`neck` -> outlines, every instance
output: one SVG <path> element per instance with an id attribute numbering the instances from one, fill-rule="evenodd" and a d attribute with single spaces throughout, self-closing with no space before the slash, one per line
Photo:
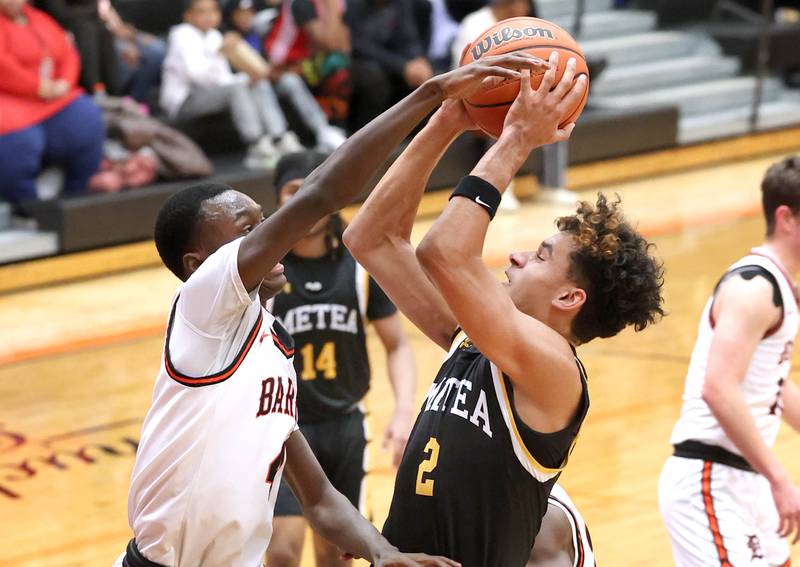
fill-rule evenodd
<path id="1" fill-rule="evenodd" d="M 508 18 L 509 17 L 507 9 L 502 6 L 491 6 L 491 10 L 495 17 L 498 22 Z"/>
<path id="2" fill-rule="evenodd" d="M 792 277 L 796 277 L 800 269 L 800 258 L 792 246 L 778 239 L 770 238 L 764 244 L 777 258 L 783 265 Z"/>
<path id="3" fill-rule="evenodd" d="M 297 256 L 307 258 L 321 258 L 327 254 L 327 249 L 325 241 L 325 231 L 321 231 L 318 233 L 307 236 L 296 243 L 292 250 L 293 253 Z"/>

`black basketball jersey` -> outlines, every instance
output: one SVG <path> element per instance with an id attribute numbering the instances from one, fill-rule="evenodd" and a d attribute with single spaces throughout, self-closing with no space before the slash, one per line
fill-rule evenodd
<path id="1" fill-rule="evenodd" d="M 401 550 L 447 556 L 467 567 L 521 567 L 526 564 L 543 516 L 546 512 L 549 493 L 565 464 L 589 406 L 584 368 L 576 357 L 583 387 L 579 407 L 569 426 L 557 433 L 540 434 L 527 427 L 518 416 L 513 403 L 514 392 L 510 380 L 476 349 L 463 332 L 457 335 L 447 359 L 441 368 L 420 411 L 398 471 L 391 507 L 383 532 L 387 539 Z"/>
<path id="2" fill-rule="evenodd" d="M 267 306 L 294 338 L 296 348 L 294 360 L 298 386 L 298 422 L 309 422 L 338 417 L 354 409 L 369 389 L 370 369 L 365 340 L 365 321 L 383 318 L 396 312 L 396 308 L 372 279 L 345 249 L 341 248 L 338 254 L 329 254 L 321 258 L 303 258 L 290 253 L 283 261 L 287 283 L 283 291 Z"/>

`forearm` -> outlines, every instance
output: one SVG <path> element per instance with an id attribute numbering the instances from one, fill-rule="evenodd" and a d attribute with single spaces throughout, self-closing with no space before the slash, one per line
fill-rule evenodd
<path id="1" fill-rule="evenodd" d="M 703 397 L 725 433 L 752 467 L 767 478 L 771 483 L 787 475 L 774 454 L 766 444 L 758 431 L 750 410 L 739 388 L 724 384 L 717 388 L 711 387 L 704 388 Z"/>
<path id="2" fill-rule="evenodd" d="M 386 551 L 395 549 L 375 528 L 371 523 L 364 519 L 344 496 L 329 485 L 322 498 L 316 505 L 303 509 L 304 515 L 313 530 L 324 538 L 351 555 L 364 558 L 373 563 Z"/>
<path id="3" fill-rule="evenodd" d="M 409 241 L 418 208 L 432 171 L 454 139 L 461 133 L 461 129 L 439 119 L 435 115 L 427 125 L 411 142 L 382 178 L 360 209 L 358 214 L 347 229 L 354 245 L 358 246 L 363 253 L 389 238 L 398 238 Z"/>
<path id="4" fill-rule="evenodd" d="M 253 289 L 300 238 L 306 235 L 313 225 L 321 219 L 350 203 L 392 151 L 421 119 L 441 102 L 443 93 L 435 81 L 429 81 L 399 103 L 395 105 L 351 137 L 306 179 L 302 187 L 293 199 L 247 236 L 241 246 L 239 254 L 239 272 L 247 289 Z"/>
<path id="5" fill-rule="evenodd" d="M 413 350 L 407 340 L 387 352 L 387 359 L 388 373 L 395 399 L 395 412 L 410 416 L 413 412 L 417 382 L 416 367 Z"/>
<path id="6" fill-rule="evenodd" d="M 353 135 L 306 180 L 307 191 L 323 193 L 330 198 L 332 206 L 336 209 L 346 206 L 359 193 L 392 151 L 411 131 L 422 119 L 441 103 L 443 95 L 435 82 L 429 81 Z"/>
<path id="7" fill-rule="evenodd" d="M 494 145 L 488 151 L 473 169 L 471 175 L 479 177 L 488 182 L 500 191 L 504 191 L 530 154 L 530 148 L 520 141 L 513 130 L 505 131 Z"/>

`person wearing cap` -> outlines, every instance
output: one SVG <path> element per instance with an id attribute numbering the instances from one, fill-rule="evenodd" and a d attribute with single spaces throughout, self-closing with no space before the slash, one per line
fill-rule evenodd
<path id="1" fill-rule="evenodd" d="M 383 447 L 391 449 L 394 465 L 399 464 L 415 417 L 416 367 L 413 352 L 404 332 L 400 316 L 395 306 L 343 245 L 341 239 L 345 226 L 339 214 L 335 213 L 317 223 L 282 261 L 287 282 L 283 289 L 267 306 L 294 338 L 295 344 L 294 364 L 298 378 L 298 418 L 299 426 L 332 484 L 369 518 L 364 491 L 368 437 L 362 401 L 370 386 L 371 375 L 366 343 L 366 325 L 371 322 L 385 350 L 388 375 L 395 396 L 395 409 L 384 432 Z M 276 501 L 273 536 L 267 554 L 269 567 L 299 566 L 307 526 L 298 501 L 286 482 L 282 481 Z M 286 204 L 300 188 L 304 180 L 326 158 L 324 154 L 308 151 L 284 156 L 276 167 L 275 183 L 279 206 Z M 314 541 L 317 566 L 348 565 L 336 547 L 315 534 Z"/>

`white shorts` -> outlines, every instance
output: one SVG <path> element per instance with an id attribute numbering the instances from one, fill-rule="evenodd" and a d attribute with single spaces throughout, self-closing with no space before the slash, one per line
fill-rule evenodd
<path id="1" fill-rule="evenodd" d="M 556 507 L 562 511 L 567 518 L 571 527 L 574 558 L 573 567 L 596 567 L 593 548 L 588 529 L 583 518 L 574 503 L 563 488 L 559 485 L 555 483 L 548 500 L 548 504 Z"/>
<path id="2" fill-rule="evenodd" d="M 768 482 L 762 475 L 709 461 L 671 456 L 667 459 L 660 476 L 658 493 L 661 512 L 671 541 L 675 563 L 679 567 L 706 567 L 710 566 L 731 567 L 765 567 L 790 565 L 790 553 L 787 541 L 777 534 L 779 519 Z"/>

